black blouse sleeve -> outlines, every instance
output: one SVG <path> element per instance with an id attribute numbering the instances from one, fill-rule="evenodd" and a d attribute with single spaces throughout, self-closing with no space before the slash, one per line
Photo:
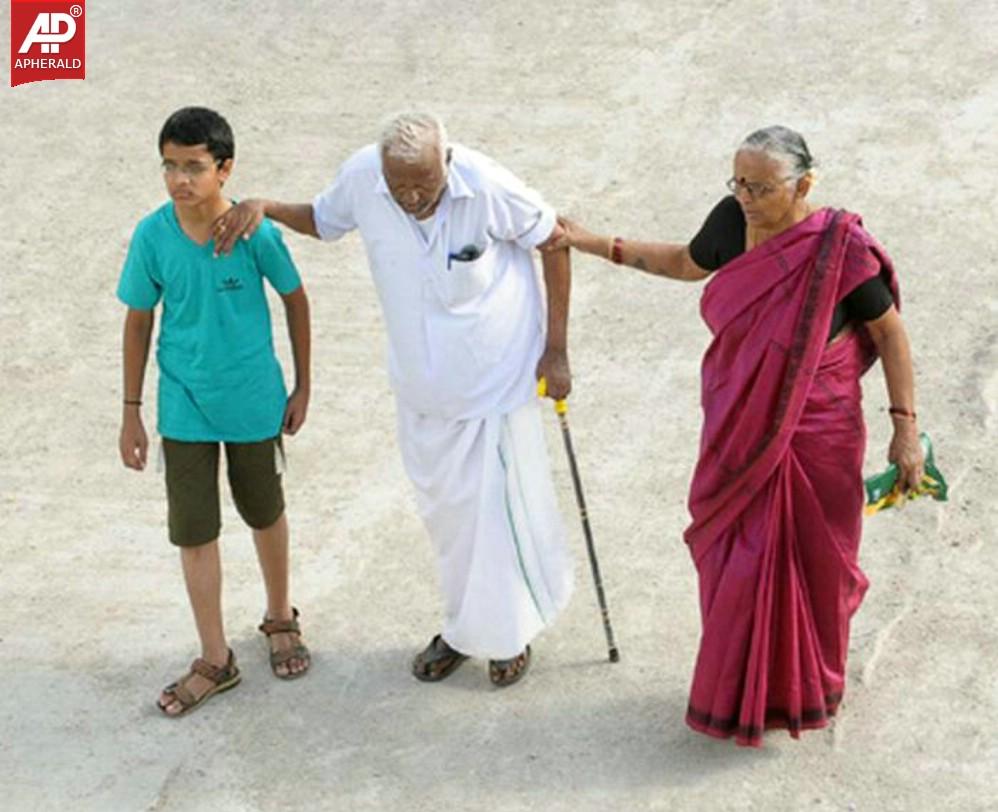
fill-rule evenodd
<path id="1" fill-rule="evenodd" d="M 721 200 L 709 214 L 698 232 L 689 244 L 690 256 L 696 264 L 705 270 L 714 271 L 744 252 L 746 228 L 744 215 L 736 199 L 731 195 Z"/>
<path id="2" fill-rule="evenodd" d="M 855 288 L 842 299 L 842 303 L 845 308 L 848 319 L 860 322 L 872 321 L 883 315 L 893 303 L 893 298 L 890 290 L 880 274 L 869 279 Z"/>

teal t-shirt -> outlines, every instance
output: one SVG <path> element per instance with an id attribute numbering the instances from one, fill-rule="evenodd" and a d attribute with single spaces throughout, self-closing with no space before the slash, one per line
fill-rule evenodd
<path id="1" fill-rule="evenodd" d="M 278 229 L 266 218 L 250 240 L 239 240 L 229 255 L 213 257 L 213 241 L 199 246 L 181 230 L 172 202 L 168 202 L 141 220 L 135 229 L 118 285 L 117 297 L 132 309 L 151 310 L 162 300 L 162 315 L 157 354 L 159 368 L 158 431 L 163 438 L 194 442 L 216 441 L 255 442 L 278 435 L 288 397 L 282 372 L 274 351 L 270 316 L 263 285 L 264 277 L 281 294 L 291 293 L 302 283 Z"/>

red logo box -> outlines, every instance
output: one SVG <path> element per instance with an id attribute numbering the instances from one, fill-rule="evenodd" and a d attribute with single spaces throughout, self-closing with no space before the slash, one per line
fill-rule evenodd
<path id="1" fill-rule="evenodd" d="M 39 0 L 11 0 L 11 87 L 26 83 L 38 81 L 85 78 L 85 0 L 70 2 L 43 2 Z"/>

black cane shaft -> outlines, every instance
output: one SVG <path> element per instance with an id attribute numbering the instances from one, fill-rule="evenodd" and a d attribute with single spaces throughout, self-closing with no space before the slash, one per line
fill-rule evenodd
<path id="1" fill-rule="evenodd" d="M 562 413 L 558 414 L 577 503 L 580 513 L 590 566 L 593 578 L 611 662 L 619 662 L 619 653 L 616 646 L 611 625 L 597 557 L 582 486 L 566 416 Z"/>

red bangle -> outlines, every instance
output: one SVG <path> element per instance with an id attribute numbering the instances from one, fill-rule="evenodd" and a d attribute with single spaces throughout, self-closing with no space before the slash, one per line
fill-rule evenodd
<path id="1" fill-rule="evenodd" d="M 622 264 L 623 260 L 622 255 L 622 246 L 623 240 L 619 237 L 614 237 L 613 239 L 610 259 L 616 264 Z"/>
<path id="2" fill-rule="evenodd" d="M 892 415 L 896 415 L 900 416 L 907 417 L 913 420 L 917 418 L 915 412 L 903 408 L 891 406 L 888 411 Z"/>

